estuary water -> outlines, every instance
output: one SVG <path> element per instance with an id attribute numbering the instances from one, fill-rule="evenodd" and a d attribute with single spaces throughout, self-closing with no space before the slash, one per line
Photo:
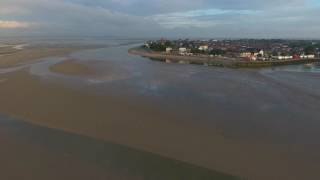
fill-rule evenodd
<path id="1" fill-rule="evenodd" d="M 128 49 L 138 45 L 128 45 L 75 53 L 70 57 L 80 60 L 101 61 L 96 64 L 92 64 L 100 73 L 98 77 L 89 79 L 84 79 L 83 83 L 95 86 L 97 91 L 127 97 L 134 97 L 140 99 L 144 99 L 153 103 L 157 103 L 176 114 L 181 114 L 181 121 L 195 121 L 219 126 L 227 136 L 251 138 L 262 138 L 267 141 L 282 143 L 296 143 L 319 144 L 320 130 L 320 114 L 318 110 L 320 103 L 320 75 L 318 67 L 306 68 L 302 65 L 278 67 L 263 69 L 231 69 L 179 64 L 169 64 L 151 61 L 146 58 L 128 54 Z"/>
<path id="2" fill-rule="evenodd" d="M 61 83 L 70 88 L 93 93 L 102 97 L 112 97 L 113 101 L 101 103 L 105 108 L 94 106 L 105 111 L 106 117 L 95 115 L 80 123 L 79 128 L 85 130 L 90 123 L 100 125 L 95 127 L 97 136 L 102 139 L 110 139 L 121 144 L 120 146 L 104 141 L 100 141 L 53 130 L 25 125 L 14 124 L 9 127 L 23 126 L 22 131 L 31 143 L 36 139 L 36 145 L 50 152 L 53 145 L 54 154 L 62 155 L 71 151 L 76 159 L 94 164 L 102 163 L 102 170 L 107 165 L 117 173 L 125 171 L 136 178 L 159 179 L 209 179 L 217 175 L 216 170 L 251 179 L 318 179 L 320 170 L 320 130 L 320 75 L 318 67 L 306 68 L 302 66 L 289 66 L 261 69 L 232 69 L 181 64 L 174 64 L 158 62 L 134 55 L 128 54 L 128 49 L 139 45 L 126 43 L 122 40 L 110 42 L 110 47 L 73 53 L 64 57 L 51 57 L 37 63 L 28 65 L 32 74 L 43 79 L 47 83 Z M 50 72 L 49 66 L 70 59 L 86 64 L 98 73 L 94 76 L 71 76 Z M 164 159 L 141 151 L 131 149 L 132 147 L 149 151 L 169 157 Z M 12 133 L 6 133 L 11 137 L 19 137 Z M 173 159 L 191 163 L 187 165 Z M 107 129 L 113 132 L 108 134 Z M 137 168 L 133 163 L 138 163 Z"/>

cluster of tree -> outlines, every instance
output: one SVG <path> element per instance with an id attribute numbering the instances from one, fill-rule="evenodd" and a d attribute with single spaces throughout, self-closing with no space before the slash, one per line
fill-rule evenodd
<path id="1" fill-rule="evenodd" d="M 317 47 L 314 45 L 310 45 L 304 48 L 304 52 L 307 54 L 315 54 L 316 52 Z"/>
<path id="2" fill-rule="evenodd" d="M 156 42 L 150 43 L 149 47 L 150 47 L 151 50 L 158 51 L 166 51 L 167 46 L 168 47 L 172 47 L 173 45 L 170 41 L 166 41 L 164 42 Z"/>
<path id="3" fill-rule="evenodd" d="M 293 42 L 288 45 L 292 48 L 303 48 L 305 53 L 308 54 L 315 54 L 318 48 L 319 50 L 320 48 L 320 43 L 318 42 L 314 43 L 316 42 L 304 41 L 296 41 L 298 42 Z"/>
<path id="4" fill-rule="evenodd" d="M 154 43 L 150 44 L 150 49 L 154 50 L 155 51 L 165 51 L 167 46 L 161 43 Z"/>
<path id="5" fill-rule="evenodd" d="M 226 53 L 226 51 L 219 49 L 214 49 L 210 51 L 209 54 L 212 55 L 225 55 Z"/>
<path id="6" fill-rule="evenodd" d="M 191 51 L 191 53 L 196 54 L 203 54 L 206 52 L 197 48 L 192 48 Z"/>
<path id="7" fill-rule="evenodd" d="M 171 41 L 167 41 L 163 44 L 167 47 L 173 47 L 173 45 Z"/>

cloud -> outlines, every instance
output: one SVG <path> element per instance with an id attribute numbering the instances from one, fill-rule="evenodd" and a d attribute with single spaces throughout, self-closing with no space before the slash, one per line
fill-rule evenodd
<path id="1" fill-rule="evenodd" d="M 299 37 L 311 36 L 316 38 L 320 38 L 319 4 L 314 4 L 315 0 L 275 0 L 271 1 L 261 0 L 197 0 L 199 1 L 190 0 L 77 0 L 0 0 L 0 14 L 3 26 L 10 26 L 19 29 L 24 29 L 19 31 L 6 31 L 6 33 L 12 33 L 46 35 L 101 36 L 99 35 L 116 36 L 138 37 L 147 36 L 188 36 L 197 37 L 201 36 L 210 37 Z M 0 36 L 4 30 L 0 28 Z"/>
<path id="2" fill-rule="evenodd" d="M 237 21 L 240 17 L 254 15 L 259 13 L 259 11 L 255 10 L 256 11 L 248 10 L 230 10 L 212 9 L 209 9 L 205 10 L 198 10 L 175 13 L 172 13 L 156 15 L 152 16 L 152 18 L 160 24 L 167 28 L 187 27 L 195 27 L 204 28 L 213 27 L 218 25 L 229 24 L 233 22 L 231 21 Z"/>
<path id="3" fill-rule="evenodd" d="M 25 22 L 11 21 L 1 21 L 0 19 L 0 29 L 12 29 L 25 28 L 29 27 L 29 24 Z"/>
<path id="4" fill-rule="evenodd" d="M 195 0 L 147 0 L 149 1 L 141 0 L 90 0 L 92 1 L 84 0 L 69 0 L 69 1 L 87 5 L 114 9 L 118 11 L 132 14 L 141 15 L 150 15 L 168 13 L 180 12 L 196 10 L 212 9 L 233 10 L 255 10 L 270 9 L 280 7 L 305 6 L 306 1 L 315 1 L 313 0 L 274 0 L 270 1 L 264 0 Z"/>

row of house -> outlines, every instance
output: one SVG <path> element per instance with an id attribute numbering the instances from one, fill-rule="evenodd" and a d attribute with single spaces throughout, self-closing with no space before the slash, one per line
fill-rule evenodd
<path id="1" fill-rule="evenodd" d="M 167 47 L 166 49 L 166 53 L 168 54 L 173 53 L 177 53 L 181 55 L 188 55 L 192 54 L 191 52 L 191 48 L 181 47 L 176 50 L 171 47 Z M 198 50 L 203 51 L 209 51 L 209 46 L 207 45 L 202 45 L 198 47 Z"/>
<path id="2" fill-rule="evenodd" d="M 187 55 L 192 55 L 191 51 L 190 53 L 191 50 L 187 48 L 183 47 L 181 47 L 176 50 L 172 49 L 174 48 L 168 47 L 166 49 L 166 53 L 168 54 L 172 54 Z"/>
<path id="3" fill-rule="evenodd" d="M 305 50 L 305 44 L 310 43 L 309 41 L 280 40 L 252 40 L 248 39 L 238 40 L 191 40 L 187 39 L 171 40 L 162 39 L 157 41 L 148 41 L 145 46 L 145 47 L 153 49 L 164 52 L 168 54 L 183 55 L 198 55 L 209 56 L 210 54 L 214 54 L 216 50 L 219 52 L 219 50 L 223 51 L 223 56 L 227 57 L 236 58 L 241 58 L 245 60 L 252 61 L 264 61 L 278 59 L 276 60 L 297 59 L 309 59 L 316 58 L 320 57 L 320 52 L 318 47 L 313 54 Z M 156 45 L 155 48 L 149 45 Z M 295 45 L 296 42 L 299 45 Z"/>
<path id="4" fill-rule="evenodd" d="M 280 56 L 282 55 L 276 56 L 272 56 L 273 59 L 281 60 L 296 59 L 314 59 L 315 57 L 315 55 L 305 55 L 303 54 L 301 55 L 285 56 Z"/>
<path id="5" fill-rule="evenodd" d="M 264 60 L 274 59 L 279 60 L 299 59 L 312 59 L 316 58 L 314 54 L 307 55 L 303 54 L 299 55 L 298 54 L 292 55 L 274 55 L 270 57 L 271 56 L 266 56 L 265 52 L 262 50 L 251 50 L 253 51 L 248 51 L 242 52 L 240 53 L 240 57 L 251 61 L 261 60 L 265 61 Z"/>
<path id="6" fill-rule="evenodd" d="M 264 51 L 262 50 L 251 50 L 253 51 L 248 51 L 242 52 L 240 53 L 240 57 L 243 58 L 253 61 L 255 61 L 259 59 L 261 60 L 265 60 L 264 57 Z"/>

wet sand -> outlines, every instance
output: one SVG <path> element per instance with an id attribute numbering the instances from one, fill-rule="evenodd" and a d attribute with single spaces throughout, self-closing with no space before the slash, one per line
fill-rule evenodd
<path id="1" fill-rule="evenodd" d="M 69 59 L 54 65 L 50 67 L 50 70 L 57 73 L 61 73 L 66 75 L 83 76 L 92 76 L 96 74 L 94 69 L 90 68 L 87 61 L 86 63 L 83 62 L 78 62 L 75 60 Z"/>
<path id="2" fill-rule="evenodd" d="M 0 179 L 16 180 L 44 180 L 58 179 L 63 180 L 70 180 L 74 179 L 85 180 L 91 179 L 100 180 L 141 180 L 145 179 L 160 180 L 195 179 L 193 180 L 204 179 L 235 180 L 236 178 L 231 176 L 181 162 L 171 159 L 161 157 L 154 154 L 138 151 L 124 146 L 103 141 L 58 130 L 38 126 L 8 118 L 0 115 L 0 144 L 1 142 L 0 155 L 1 160 L 0 166 L 1 170 Z"/>
<path id="3" fill-rule="evenodd" d="M 14 46 L 10 45 L 7 45 L 9 46 L 3 46 L 1 47 L 0 45 L 0 56 L 11 54 L 15 53 L 16 52 L 18 51 L 12 47 Z"/>
<path id="4" fill-rule="evenodd" d="M 52 45 L 42 44 L 40 45 L 31 45 L 24 48 L 20 49 L 19 50 L 10 48 L 6 50 L 3 50 L 2 55 L 1 57 L 0 55 L 0 68 L 5 68 L 12 67 L 23 64 L 34 62 L 42 58 L 54 56 L 57 56 L 66 55 L 72 52 L 88 49 L 93 49 L 101 47 L 105 47 L 106 46 L 98 45 L 72 45 L 74 46 L 68 45 L 70 46 L 63 45 L 57 46 L 59 45 Z"/>
<path id="5" fill-rule="evenodd" d="M 287 150 L 294 149 L 298 152 L 302 150 L 304 146 L 271 145 L 241 141 L 223 136 L 218 129 L 214 130 L 205 124 L 188 122 L 182 123 L 178 120 L 182 118 L 147 102 L 140 101 L 138 106 L 135 100 L 109 96 L 100 96 L 78 90 L 71 89 L 57 84 L 48 84 L 35 77 L 31 76 L 25 71 L 21 71 L 0 76 L 7 81 L 0 83 L 0 106 L 1 112 L 15 118 L 24 120 L 31 123 L 75 133 L 124 145 L 148 152 L 152 152 L 164 156 L 180 160 L 211 169 L 225 172 L 243 177 L 249 177 L 253 179 L 295 179 L 319 177 L 319 168 L 318 163 Z M 293 171 L 302 173 L 292 173 Z"/>
<path id="6" fill-rule="evenodd" d="M 307 134 L 310 132 L 314 133 L 318 125 L 314 118 L 317 112 L 315 109 L 318 102 L 317 92 L 312 92 L 316 85 L 302 89 L 300 85 L 289 84 L 285 81 L 274 80 L 273 74 L 262 74 L 255 71 L 239 71 L 235 73 L 231 70 L 209 70 L 216 77 L 213 84 L 211 76 L 207 80 L 214 85 L 202 87 L 198 80 L 193 81 L 195 86 L 189 87 L 189 81 L 176 82 L 174 78 L 170 79 L 171 86 L 178 84 L 180 89 L 186 88 L 190 91 L 201 92 L 202 88 L 211 92 L 225 92 L 229 97 L 227 105 L 219 106 L 220 100 L 217 96 L 213 105 L 196 96 L 196 100 L 188 97 L 193 95 L 188 91 L 170 98 L 159 100 L 155 97 L 145 98 L 134 96 L 122 96 L 110 90 L 115 87 L 132 93 L 132 85 L 120 86 L 116 83 L 102 89 L 103 93 L 97 93 L 95 88 L 76 88 L 55 79 L 42 78 L 31 74 L 27 69 L 0 75 L 0 112 L 11 117 L 37 125 L 53 128 L 103 141 L 121 144 L 145 152 L 149 152 L 214 170 L 250 179 L 266 180 L 273 179 L 313 179 L 320 176 L 319 155 L 318 156 L 319 145 L 313 140 L 318 138 L 317 134 Z M 257 111 L 254 105 L 263 101 L 269 103 L 286 104 L 282 110 L 300 108 L 300 112 L 292 112 L 288 115 L 277 113 L 281 106 L 269 113 L 266 105 L 262 111 Z M 268 97 L 275 97 L 266 93 L 274 89 L 261 92 L 251 86 L 259 86 L 264 83 L 280 92 L 280 98 L 275 100 Z M 169 69 L 177 66 L 166 66 L 165 76 L 151 67 L 159 68 L 157 64 L 151 64 L 150 68 L 142 67 L 152 72 L 152 77 L 159 77 L 166 78 L 171 76 Z M 114 62 L 113 73 L 118 73 L 117 62 L 126 70 L 123 62 L 117 60 L 107 65 L 109 69 Z M 300 113 L 307 117 L 306 127 L 311 128 L 314 122 L 314 129 L 305 129 L 301 120 Z M 251 96 L 262 98 L 256 102 L 252 99 L 242 99 L 238 97 L 248 96 L 249 91 Z M 309 100 L 307 104 L 300 104 L 293 97 L 300 93 L 299 99 Z M 230 80 L 220 74 L 227 73 L 240 78 Z M 287 118 L 292 119 L 289 123 L 297 124 L 287 131 L 286 122 Z M 261 136 L 273 131 L 278 132 L 278 127 L 283 134 Z M 288 79 L 285 74 L 279 73 L 280 79 Z M 298 136 L 306 134 L 314 139 L 309 139 Z M 251 106 L 253 109 L 247 109 L 241 105 Z M 208 116 L 212 122 L 203 121 Z M 245 83 L 237 83 L 244 77 Z M 299 79 L 293 79 L 289 82 L 299 82 Z M 194 107 L 199 104 L 204 105 L 197 109 Z M 234 94 L 234 89 L 239 89 L 238 94 Z M 287 138 L 293 142 L 286 141 L 287 136 L 295 136 Z M 121 80 L 120 84 L 125 84 L 125 80 Z M 247 128 L 248 132 L 239 131 Z M 292 132 L 296 126 L 298 131 Z M 180 107 L 174 106 L 176 102 Z M 64 69 L 65 64 L 60 64 Z M 296 76 L 288 76 L 292 79 Z M 253 85 L 248 87 L 246 83 Z M 154 90 L 152 85 L 149 89 Z M 238 104 L 234 103 L 235 98 Z"/>

